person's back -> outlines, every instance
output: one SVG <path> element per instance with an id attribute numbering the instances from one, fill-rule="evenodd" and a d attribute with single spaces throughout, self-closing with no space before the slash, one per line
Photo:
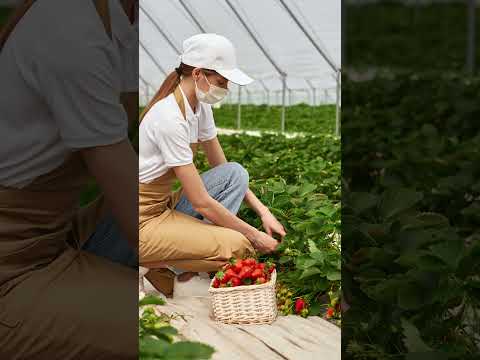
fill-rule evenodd
<path id="1" fill-rule="evenodd" d="M 39 176 L 59 166 L 72 150 L 92 146 L 111 138 L 117 140 L 126 136 L 127 122 L 119 101 L 109 105 L 116 110 L 115 116 L 108 116 L 104 107 L 96 107 L 95 101 L 101 102 L 106 99 L 104 93 L 117 93 L 117 100 L 121 91 L 121 80 L 118 75 L 122 71 L 116 42 L 111 40 L 106 33 L 93 1 L 75 0 L 39 0 L 34 2 L 12 32 L 0 53 L 0 93 L 7 95 L 0 98 L 0 132 L 9 134 L 0 144 L 0 186 L 23 187 Z M 99 86 L 91 80 L 100 75 L 107 86 Z M 82 91 L 91 93 L 83 95 Z"/>

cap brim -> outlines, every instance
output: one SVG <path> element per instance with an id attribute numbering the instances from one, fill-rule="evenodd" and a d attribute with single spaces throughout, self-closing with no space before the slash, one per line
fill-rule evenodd
<path id="1" fill-rule="evenodd" d="M 247 85 L 253 82 L 254 80 L 239 69 L 235 68 L 236 69 L 228 70 L 216 70 L 217 74 L 218 73 L 230 81 L 238 85 Z"/>

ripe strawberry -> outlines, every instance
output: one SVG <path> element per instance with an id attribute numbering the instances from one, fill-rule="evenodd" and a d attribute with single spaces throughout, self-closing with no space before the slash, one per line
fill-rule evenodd
<path id="1" fill-rule="evenodd" d="M 254 258 L 247 258 L 243 260 L 243 264 L 249 266 L 255 266 L 257 262 L 256 261 Z"/>
<path id="2" fill-rule="evenodd" d="M 222 266 L 222 271 L 225 271 L 231 268 L 231 265 L 228 263 Z"/>
<path id="3" fill-rule="evenodd" d="M 249 278 L 251 275 L 253 271 L 253 268 L 249 266 L 244 266 L 238 275 L 241 279 Z"/>
<path id="4" fill-rule="evenodd" d="M 256 284 L 263 284 L 267 282 L 267 279 L 266 281 L 265 277 L 262 276 L 262 277 L 257 278 L 256 280 Z"/>
<path id="5" fill-rule="evenodd" d="M 233 277 L 232 277 L 230 281 L 231 281 L 233 287 L 240 286 L 242 285 L 242 280 L 237 276 Z"/>
<path id="6" fill-rule="evenodd" d="M 260 263 L 256 264 L 256 269 L 259 269 L 263 272 L 265 268 L 265 264 L 263 263 Z"/>
<path id="7" fill-rule="evenodd" d="M 334 313 L 335 313 L 335 309 L 331 307 L 330 306 L 327 310 L 326 317 L 327 319 L 333 317 Z"/>
<path id="8" fill-rule="evenodd" d="M 251 277 L 254 279 L 256 279 L 263 276 L 263 273 L 261 269 L 256 269 L 252 272 Z"/>
<path id="9" fill-rule="evenodd" d="M 304 299 L 300 298 L 296 300 L 295 305 L 295 312 L 298 314 L 304 309 L 306 308 L 306 303 Z"/>
<path id="10" fill-rule="evenodd" d="M 216 278 L 219 279 L 222 284 L 226 283 L 229 279 L 226 275 L 225 272 L 221 271 L 219 271 L 218 273 L 217 271 Z"/>
<path id="11" fill-rule="evenodd" d="M 213 282 L 213 286 L 214 288 L 218 288 L 220 285 L 220 280 L 217 278 L 215 278 Z"/>
<path id="12" fill-rule="evenodd" d="M 225 272 L 225 276 L 228 280 L 227 281 L 231 279 L 236 276 L 237 276 L 234 270 L 230 268 Z"/>
<path id="13" fill-rule="evenodd" d="M 233 270 L 237 273 L 239 273 L 241 270 L 243 266 L 243 261 L 241 259 L 237 259 L 235 263 L 232 267 Z"/>

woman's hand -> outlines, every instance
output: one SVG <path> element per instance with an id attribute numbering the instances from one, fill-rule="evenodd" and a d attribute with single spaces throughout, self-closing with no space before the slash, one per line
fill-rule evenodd
<path id="1" fill-rule="evenodd" d="M 258 251 L 262 253 L 269 253 L 274 251 L 278 245 L 278 241 L 269 235 L 261 231 L 257 230 L 251 238 L 249 238 L 254 248 Z"/>
<path id="2" fill-rule="evenodd" d="M 270 211 L 267 207 L 263 212 L 260 217 L 262 221 L 263 227 L 268 235 L 272 236 L 273 234 L 277 234 L 281 236 L 282 240 L 285 236 L 286 232 L 283 226 L 275 217 Z"/>

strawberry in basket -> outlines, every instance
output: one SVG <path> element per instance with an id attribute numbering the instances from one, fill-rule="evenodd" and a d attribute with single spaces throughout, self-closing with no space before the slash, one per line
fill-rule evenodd
<path id="1" fill-rule="evenodd" d="M 232 258 L 229 262 L 222 267 L 222 269 L 215 274 L 215 278 L 212 284 L 213 288 L 234 287 L 248 285 L 260 285 L 269 282 L 271 278 L 271 274 L 275 268 L 275 264 L 270 262 L 264 263 L 259 263 L 255 258 L 238 259 Z"/>

